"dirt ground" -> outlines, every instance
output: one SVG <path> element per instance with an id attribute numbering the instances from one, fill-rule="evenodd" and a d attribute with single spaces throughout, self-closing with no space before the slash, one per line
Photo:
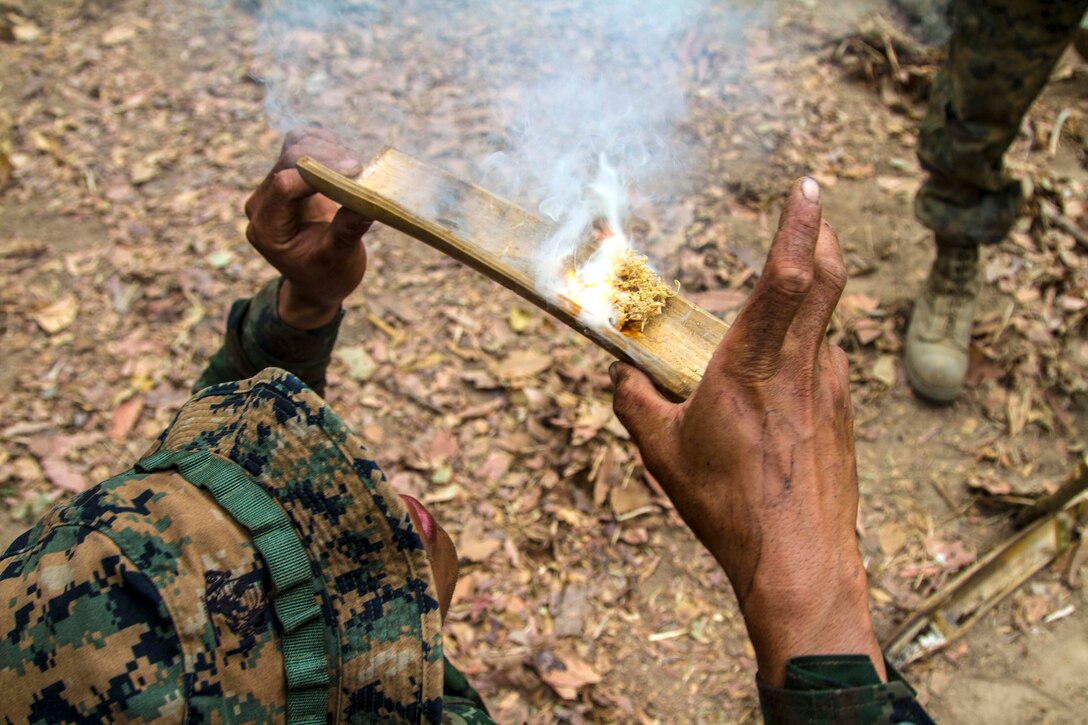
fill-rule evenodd
<path id="1" fill-rule="evenodd" d="M 876 0 L 831 10 L 812 0 L 749 13 L 750 3 L 720 3 L 746 24 L 716 34 L 715 15 L 683 45 L 691 114 L 684 127 L 698 152 L 689 191 L 658 203 L 648 222 L 658 233 L 655 261 L 697 301 L 729 321 L 759 272 L 786 185 L 806 172 L 823 184 L 826 214 L 844 242 L 852 276 L 831 333 L 851 357 L 862 501 L 858 527 L 881 638 L 957 571 L 1010 535 L 1016 507 L 1061 485 L 1083 452 L 1088 414 L 1088 255 L 1070 236 L 1043 223 L 1038 210 L 1048 204 L 1087 229 L 1088 67 L 1070 52 L 1030 115 L 1007 160 L 1031 192 L 1024 216 L 1006 242 L 987 251 L 968 390 L 952 407 L 933 408 L 912 396 L 898 361 L 909 308 L 932 259 L 931 240 L 912 214 L 912 195 L 923 176 L 914 155 L 915 130 L 936 57 L 886 29 L 903 27 L 893 9 Z M 500 722 L 734 722 L 759 719 L 753 656 L 728 583 L 645 475 L 627 436 L 611 415 L 606 355 L 575 334 L 457 263 L 385 228 L 367 242 L 372 264 L 362 290 L 351 299 L 330 378 L 329 401 L 371 446 L 394 486 L 425 501 L 450 530 L 462 556 L 462 578 L 447 625 L 447 652 L 484 694 Z M 228 305 L 271 276 L 245 242 L 242 203 L 274 158 L 282 136 L 265 122 L 262 86 L 255 81 L 256 3 L 173 4 L 133 1 L 0 2 L 0 338 L 1 543 L 5 545 L 54 503 L 130 465 L 171 419 L 219 340 Z M 1088 708 L 1088 593 L 1067 584 L 1057 564 L 1016 590 L 957 645 L 904 671 L 936 718 L 948 722 L 1080 722 Z M 449 136 L 418 141 L 416 151 L 461 174 L 480 159 L 460 157 L 457 149 L 486 146 L 487 117 L 451 118 Z M 373 71 L 411 83 L 440 61 L 399 52 Z M 368 128 L 377 142 L 398 131 Z"/>

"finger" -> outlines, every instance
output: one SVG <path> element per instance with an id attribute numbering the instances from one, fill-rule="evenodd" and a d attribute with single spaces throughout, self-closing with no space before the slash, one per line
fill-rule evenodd
<path id="1" fill-rule="evenodd" d="M 346 148 L 338 144 L 324 139 L 312 138 L 306 138 L 298 143 L 284 148 L 273 169 L 273 172 L 297 166 L 299 160 L 304 157 L 310 157 L 330 168 L 347 175 L 357 175 L 361 170 L 361 162 Z"/>
<path id="2" fill-rule="evenodd" d="M 817 364 L 821 372 L 818 378 L 820 383 L 830 396 L 834 409 L 838 410 L 844 407 L 849 407 L 850 391 L 849 362 L 845 353 L 839 346 L 830 344 L 824 339 L 817 355 Z"/>
<path id="3" fill-rule="evenodd" d="M 847 280 L 846 266 L 837 236 L 829 223 L 824 220 L 821 224 L 814 254 L 814 274 L 813 283 L 803 308 L 796 317 L 790 334 L 795 336 L 799 345 L 815 354 L 826 339 L 827 330 Z"/>
<path id="4" fill-rule="evenodd" d="M 329 232 L 333 246 L 341 248 L 353 248 L 358 245 L 363 235 L 368 231 L 372 224 L 372 220 L 346 207 L 342 207 L 336 214 L 329 228 Z"/>
<path id="5" fill-rule="evenodd" d="M 337 211 L 341 208 L 339 204 L 319 193 L 311 196 L 304 200 L 300 209 L 300 218 L 303 223 L 318 222 L 331 223 Z"/>
<path id="6" fill-rule="evenodd" d="M 836 376 L 841 380 L 849 382 L 849 361 L 848 357 L 843 349 L 837 345 L 830 345 L 829 343 L 828 347 L 832 368 Z"/>
<path id="7" fill-rule="evenodd" d="M 761 277 L 727 337 L 743 341 L 740 347 L 751 360 L 765 362 L 777 358 L 789 328 L 811 289 L 814 275 L 814 255 L 820 228 L 821 213 L 819 187 L 815 180 L 806 177 L 795 182 L 791 188 Z"/>
<path id="8" fill-rule="evenodd" d="M 631 435 L 636 445 L 643 452 L 644 458 L 648 456 L 647 448 L 653 448 L 656 441 L 661 440 L 661 434 L 665 423 L 671 415 L 675 407 L 660 394 L 646 375 L 632 365 L 615 361 L 608 370 L 614 385 L 613 410 L 619 420 Z"/>
<path id="9" fill-rule="evenodd" d="M 322 139 L 339 144 L 340 140 L 335 133 L 327 129 L 316 127 L 296 127 L 288 131 L 285 135 L 285 146 L 298 143 L 307 137 L 313 137 Z"/>
<path id="10" fill-rule="evenodd" d="M 268 175 L 261 185 L 246 204 L 246 213 L 251 221 L 250 229 L 255 229 L 263 235 L 271 235 L 271 241 L 285 241 L 294 235 L 302 221 L 300 212 L 301 203 L 307 198 L 315 194 L 315 190 L 306 183 L 296 169 L 286 169 Z M 247 231 L 250 241 L 254 242 L 254 237 Z"/>

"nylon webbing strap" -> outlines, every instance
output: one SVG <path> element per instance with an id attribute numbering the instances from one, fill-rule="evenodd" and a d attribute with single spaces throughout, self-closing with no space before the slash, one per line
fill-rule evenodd
<path id="1" fill-rule="evenodd" d="M 160 451 L 141 460 L 134 466 L 138 472 L 150 472 L 175 469 L 189 482 L 208 491 L 235 520 L 252 534 L 254 544 L 262 556 L 269 571 L 274 588 L 272 595 L 273 610 L 283 629 L 282 645 L 287 687 L 287 722 L 293 724 L 326 723 L 330 681 L 323 620 L 320 609 L 314 598 L 314 580 L 308 555 L 287 514 L 259 483 L 237 464 L 206 452 Z"/>

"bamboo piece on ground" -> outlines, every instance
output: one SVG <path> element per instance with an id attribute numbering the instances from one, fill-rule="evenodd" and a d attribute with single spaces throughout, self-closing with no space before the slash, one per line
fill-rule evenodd
<path id="1" fill-rule="evenodd" d="M 700 380 L 713 353 L 727 329 L 727 325 L 679 295 L 669 298 L 661 315 L 649 321 L 641 332 L 622 332 L 615 328 L 591 326 L 579 319 L 579 306 L 565 297 L 540 288 L 533 268 L 556 229 L 553 223 L 510 202 L 388 146 L 370 161 L 356 180 L 346 178 L 307 156 L 297 163 L 303 178 L 322 194 L 343 205 L 420 240 L 471 267 L 530 301 L 617 357 L 642 368 L 671 399 L 682 400 L 692 392 Z"/>
<path id="2" fill-rule="evenodd" d="M 1067 502 L 1064 507 L 1016 534 L 981 559 L 928 599 L 893 631 L 883 645 L 886 657 L 897 667 L 926 657 L 947 647 L 959 639 L 990 610 L 1027 580 L 1050 563 L 1067 549 L 1074 533 L 1088 518 L 1088 492 L 1083 491 Z"/>

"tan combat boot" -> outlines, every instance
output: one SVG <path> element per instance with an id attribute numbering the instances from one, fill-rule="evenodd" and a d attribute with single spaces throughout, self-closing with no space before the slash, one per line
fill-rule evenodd
<path id="1" fill-rule="evenodd" d="M 933 402 L 951 403 L 963 389 L 966 375 L 971 332 L 979 286 L 979 250 L 977 246 L 938 248 L 938 255 L 921 293 L 915 302 L 906 337 L 904 359 L 910 385 L 918 395 Z"/>

